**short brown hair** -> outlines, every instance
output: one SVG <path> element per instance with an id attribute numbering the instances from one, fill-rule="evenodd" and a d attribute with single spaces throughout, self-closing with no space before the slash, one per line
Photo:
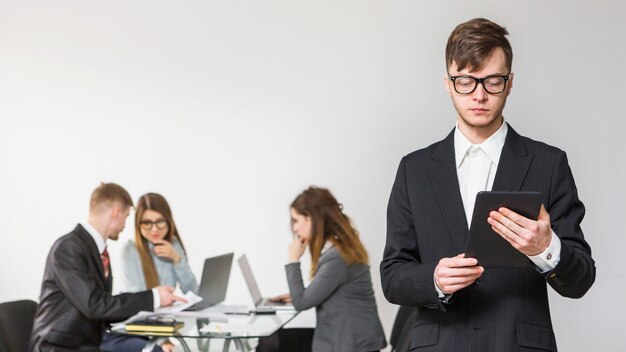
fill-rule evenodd
<path id="1" fill-rule="evenodd" d="M 129 208 L 133 206 L 133 202 L 128 192 L 122 187 L 114 183 L 101 183 L 92 193 L 90 201 L 90 212 L 94 211 L 97 207 L 104 203 L 110 205 L 115 202 L 119 202 L 124 206 Z"/>
<path id="2" fill-rule="evenodd" d="M 459 25 L 453 30 L 448 39 L 445 56 L 447 70 L 454 63 L 459 71 L 467 68 L 471 71 L 478 71 L 486 64 L 493 51 L 497 48 L 501 48 L 505 56 L 507 68 L 511 71 L 513 55 L 511 45 L 506 37 L 509 33 L 505 28 L 493 22 L 483 18 L 476 18 Z"/>

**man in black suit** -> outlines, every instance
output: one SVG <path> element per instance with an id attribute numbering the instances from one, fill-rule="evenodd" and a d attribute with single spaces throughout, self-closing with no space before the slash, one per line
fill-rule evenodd
<path id="1" fill-rule="evenodd" d="M 513 84 L 512 53 L 506 29 L 486 19 L 474 19 L 458 26 L 450 35 L 446 49 L 446 87 L 457 113 L 457 126 L 444 140 L 405 156 L 401 161 L 388 205 L 387 242 L 380 268 L 384 294 L 391 303 L 417 307 L 418 315 L 411 335 L 411 351 L 557 351 L 549 310 L 546 281 L 561 296 L 576 298 L 583 296 L 595 281 L 595 265 L 580 227 L 584 211 L 564 152 L 554 147 L 520 136 L 504 120 L 502 112 Z M 487 220 L 495 231 L 530 260 L 525 268 L 482 268 L 475 258 L 465 258 L 464 253 L 476 193 L 483 190 L 506 191 L 539 191 L 545 195 L 538 219 L 525 218 L 505 208 L 492 212 Z"/>
<path id="2" fill-rule="evenodd" d="M 170 305 L 176 300 L 184 300 L 173 295 L 173 288 L 168 286 L 160 286 L 149 291 L 111 295 L 112 279 L 106 246 L 106 239 L 116 240 L 124 228 L 130 209 L 133 204 L 129 193 L 120 186 L 112 183 L 103 183 L 92 192 L 88 222 L 78 224 L 74 230 L 57 240 L 53 245 L 48 256 L 41 290 L 40 301 L 37 311 L 30 343 L 30 351 L 97 351 L 100 344 L 104 323 L 124 320 L 140 311 L 151 311 L 157 307 Z"/>

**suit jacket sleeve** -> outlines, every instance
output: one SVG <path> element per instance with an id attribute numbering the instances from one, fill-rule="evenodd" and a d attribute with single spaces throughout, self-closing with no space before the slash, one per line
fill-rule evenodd
<path id="1" fill-rule="evenodd" d="M 387 211 L 387 240 L 380 268 L 383 291 L 388 301 L 395 304 L 446 310 L 436 294 L 434 282 L 434 272 L 437 262 L 423 263 L 419 255 L 419 250 L 415 230 L 415 226 L 408 197 L 405 166 L 406 156 L 401 162 L 392 188 Z"/>
<path id="2" fill-rule="evenodd" d="M 98 273 L 90 271 L 90 266 L 86 261 L 90 260 L 89 255 L 85 252 L 85 248 L 77 241 L 66 241 L 63 246 L 59 246 L 52 254 L 54 259 L 53 275 L 58 278 L 57 283 L 64 296 L 69 300 L 74 307 L 90 320 L 117 321 L 123 320 L 141 310 L 153 311 L 153 298 L 151 290 L 137 293 L 127 293 L 114 296 L 99 283 Z"/>
<path id="3" fill-rule="evenodd" d="M 325 301 L 341 284 L 347 281 L 348 273 L 347 265 L 336 251 L 332 249 L 320 258 L 320 263 L 314 279 L 308 287 L 304 288 L 300 266 L 300 263 L 291 263 L 286 265 L 287 279 L 292 300 L 294 307 L 298 310 L 305 310 L 319 305 Z"/>
<path id="4" fill-rule="evenodd" d="M 547 282 L 562 296 L 574 298 L 582 297 L 594 283 L 596 270 L 594 261 L 591 256 L 591 250 L 584 238 L 580 224 L 585 214 L 585 208 L 578 198 L 576 186 L 565 153 L 562 151 L 554 167 L 551 189 L 548 199 L 547 211 L 550 215 L 552 228 L 561 241 L 561 248 L 560 261 L 554 269 L 546 274 Z"/>

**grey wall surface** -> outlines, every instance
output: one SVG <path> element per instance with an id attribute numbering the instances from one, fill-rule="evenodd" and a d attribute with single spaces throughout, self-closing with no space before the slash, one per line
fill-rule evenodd
<path id="1" fill-rule="evenodd" d="M 403 155 L 443 138 L 453 128 L 456 116 L 443 85 L 445 40 L 456 24 L 475 17 L 487 17 L 508 27 L 514 51 L 515 84 L 504 116 L 518 132 L 567 150 L 581 198 L 589 210 L 582 225 L 597 261 L 597 283 L 583 299 L 571 300 L 551 294 L 552 315 L 561 351 L 617 351 L 626 310 L 622 300 L 626 293 L 623 250 L 626 246 L 623 222 L 626 215 L 624 95 L 626 91 L 625 4 L 621 1 L 354 1 L 59 1 L 0 1 L 0 283 L 0 301 L 38 297 L 45 257 L 52 242 L 86 217 L 90 191 L 101 181 L 114 181 L 126 187 L 135 199 L 147 191 L 161 192 L 170 202 L 194 271 L 199 277 L 203 258 L 232 250 L 247 254 L 266 296 L 287 291 L 283 269 L 290 239 L 288 205 L 301 190 L 311 184 L 330 187 L 354 221 L 371 256 L 372 273 L 382 322 L 389 333 L 396 309 L 382 296 L 378 268 L 385 240 L 385 208 L 398 163 Z M 235 266 L 228 295 L 232 299 L 249 299 L 241 275 Z M 132 237 L 132 214 L 120 242 Z M 120 243 L 111 244 L 114 266 Z"/>

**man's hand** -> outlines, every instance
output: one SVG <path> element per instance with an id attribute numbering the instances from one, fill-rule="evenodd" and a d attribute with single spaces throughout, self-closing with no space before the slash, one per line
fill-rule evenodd
<path id="1" fill-rule="evenodd" d="M 175 250 L 171 243 L 165 240 L 158 240 L 154 242 L 154 248 L 153 250 L 156 255 L 162 258 L 166 258 L 170 260 L 175 264 L 179 262 L 181 258 L 180 254 Z"/>
<path id="2" fill-rule="evenodd" d="M 535 221 L 522 216 L 504 207 L 490 213 L 488 221 L 494 231 L 500 235 L 519 251 L 528 256 L 532 256 L 540 254 L 547 249 L 551 242 L 552 236 L 550 217 L 544 206 L 542 204 L 538 219 Z"/>
<path id="3" fill-rule="evenodd" d="M 159 286 L 155 288 L 159 294 L 160 300 L 160 307 L 164 307 L 172 305 L 175 301 L 186 303 L 187 301 L 185 298 L 179 297 L 173 294 L 174 290 L 174 287 L 168 286 Z"/>
<path id="4" fill-rule="evenodd" d="M 475 258 L 465 258 L 465 254 L 463 253 L 451 258 L 442 258 L 436 267 L 434 273 L 435 282 L 439 289 L 445 294 L 452 294 L 472 284 L 477 278 L 481 276 L 484 271 L 483 267 L 477 265 L 478 263 Z"/>

